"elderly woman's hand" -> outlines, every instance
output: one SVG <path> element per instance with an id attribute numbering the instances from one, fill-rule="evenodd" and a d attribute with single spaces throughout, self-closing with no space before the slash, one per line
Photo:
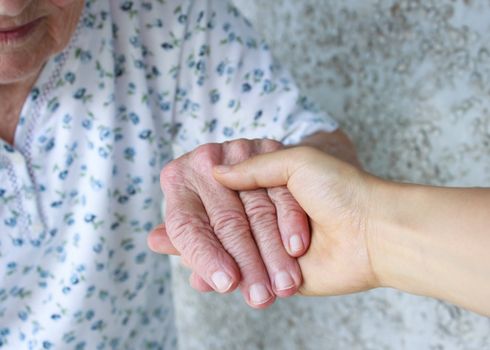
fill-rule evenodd
<path id="1" fill-rule="evenodd" d="M 306 215 L 285 187 L 244 191 L 237 193 L 219 184 L 213 177 L 213 167 L 222 164 L 234 164 L 258 154 L 274 151 L 283 147 L 280 143 L 269 140 L 238 140 L 230 142 L 204 145 L 168 164 L 162 171 L 161 180 L 166 199 L 165 226 L 161 226 L 149 235 L 149 245 L 155 252 L 170 254 L 180 254 L 187 265 L 192 268 L 191 285 L 201 291 L 231 292 L 239 285 L 247 303 L 253 307 L 262 308 L 272 304 L 276 296 L 285 297 L 295 294 L 302 282 L 301 273 L 295 257 L 302 256 L 309 244 L 309 228 Z M 167 234 L 172 244 L 166 242 Z"/>

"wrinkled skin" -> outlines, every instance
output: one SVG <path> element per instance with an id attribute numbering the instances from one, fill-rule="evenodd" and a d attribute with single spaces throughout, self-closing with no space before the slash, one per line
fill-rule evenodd
<path id="1" fill-rule="evenodd" d="M 148 238 L 149 245 L 155 252 L 180 254 L 185 265 L 193 269 L 190 284 L 199 291 L 229 292 L 239 287 L 247 303 L 254 308 L 265 308 L 273 303 L 276 296 L 285 297 L 295 294 L 302 283 L 301 273 L 295 257 L 302 256 L 309 245 L 309 229 L 306 215 L 285 187 L 236 192 L 222 186 L 213 178 L 213 167 L 222 164 L 234 164 L 256 155 L 277 150 L 283 147 L 280 143 L 269 140 L 238 140 L 230 142 L 204 145 L 168 164 L 161 173 L 161 183 L 166 199 L 165 224 L 154 230 Z M 175 251 L 168 251 L 167 246 L 175 246 Z"/>
<path id="2" fill-rule="evenodd" d="M 310 220 L 312 238 L 308 252 L 298 259 L 303 278 L 303 283 L 297 294 L 318 296 L 347 294 L 363 291 L 381 286 L 372 258 L 372 247 L 378 238 L 378 230 L 372 227 L 368 228 L 373 209 L 377 207 L 376 202 L 373 198 L 373 190 L 379 186 L 380 181 L 355 167 L 310 147 L 296 147 L 292 149 L 259 155 L 224 171 L 221 167 L 214 168 L 214 176 L 220 183 L 234 190 L 254 190 L 260 188 L 269 188 L 286 184 L 290 192 L 309 216 Z M 167 240 L 167 250 L 170 251 L 171 242 Z"/>
<path id="3" fill-rule="evenodd" d="M 66 47 L 74 32 L 83 9 L 84 0 L 0 0 L 0 31 L 5 29 L 14 28 L 38 20 L 39 23 L 28 37 L 22 40 L 11 42 L 0 42 L 0 85 L 12 84 L 34 79 L 39 73 L 42 67 L 51 56 L 61 51 Z"/>
<path id="4" fill-rule="evenodd" d="M 48 59 L 65 48 L 68 44 L 76 29 L 77 24 L 82 13 L 84 4 L 84 0 L 0 0 L 0 33 L 33 23 L 37 23 L 30 33 L 21 39 L 0 37 L 0 138 L 11 144 L 14 144 L 14 137 L 22 107 L 32 87 Z"/>

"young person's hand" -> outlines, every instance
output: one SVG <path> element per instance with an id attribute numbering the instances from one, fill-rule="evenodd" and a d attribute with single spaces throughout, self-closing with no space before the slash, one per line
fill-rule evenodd
<path id="1" fill-rule="evenodd" d="M 300 292 L 306 295 L 329 295 L 350 293 L 376 287 L 391 287 L 408 292 L 443 299 L 480 313 L 490 316 L 490 195 L 490 188 L 445 188 L 395 183 L 379 179 L 314 149 L 304 148 L 294 148 L 257 156 L 235 166 L 215 168 L 215 177 L 223 184 L 235 190 L 248 190 L 286 185 L 291 193 L 310 217 L 312 233 L 310 250 L 299 260 L 304 282 Z"/>

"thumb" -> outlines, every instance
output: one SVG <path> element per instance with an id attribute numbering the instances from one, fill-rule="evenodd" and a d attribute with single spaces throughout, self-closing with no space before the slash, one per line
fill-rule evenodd
<path id="1" fill-rule="evenodd" d="M 222 165 L 214 167 L 213 175 L 218 182 L 231 189 L 236 190 L 251 190 L 259 188 L 266 188 L 287 185 L 290 180 L 294 177 L 297 171 L 307 164 L 307 157 L 310 152 L 316 152 L 308 147 L 296 147 L 258 155 L 235 165 L 229 166 Z"/>

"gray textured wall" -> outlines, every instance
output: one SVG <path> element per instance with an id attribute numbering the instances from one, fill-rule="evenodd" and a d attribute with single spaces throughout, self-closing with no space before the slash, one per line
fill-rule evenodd
<path id="1" fill-rule="evenodd" d="M 384 177 L 405 181 L 454 186 L 490 186 L 490 2 L 486 0 L 356 0 L 235 0 L 237 4 L 271 44 L 275 55 L 290 69 L 300 85 L 325 109 L 338 119 L 357 144 L 362 161 L 369 170 Z M 380 290 L 356 295 L 323 299 L 283 299 L 268 311 L 249 310 L 237 295 L 223 297 L 197 294 L 187 286 L 186 273 L 176 265 L 174 269 L 177 309 L 182 349 L 485 349 L 490 349 L 490 319 L 477 316 L 441 302 L 387 290 Z"/>

